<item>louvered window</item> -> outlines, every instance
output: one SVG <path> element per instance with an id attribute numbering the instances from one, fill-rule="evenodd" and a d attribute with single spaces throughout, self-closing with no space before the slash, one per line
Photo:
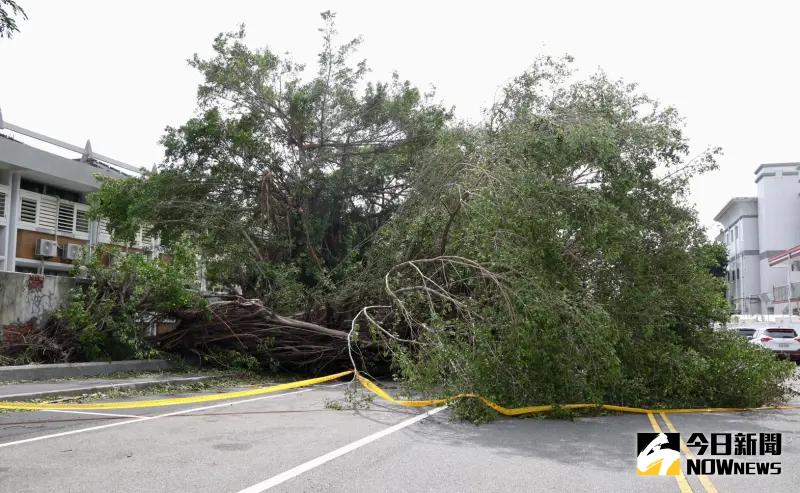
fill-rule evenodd
<path id="1" fill-rule="evenodd" d="M 75 214 L 75 207 L 73 203 L 65 202 L 58 203 L 58 232 L 71 233 L 74 231 Z"/>
<path id="2" fill-rule="evenodd" d="M 87 213 L 85 210 L 80 210 L 80 209 L 76 211 L 75 230 L 81 233 L 88 233 L 89 227 L 89 223 Z"/>
<path id="3" fill-rule="evenodd" d="M 49 230 L 55 230 L 58 222 L 58 202 L 57 198 L 41 195 L 38 201 L 39 205 L 39 212 L 37 222 L 36 224 L 41 227 L 46 228 Z"/>
<path id="4" fill-rule="evenodd" d="M 110 235 L 108 231 L 108 221 L 105 219 L 100 219 L 98 222 L 98 241 L 102 243 L 110 243 Z"/>
<path id="5" fill-rule="evenodd" d="M 35 224 L 37 217 L 37 207 L 38 201 L 33 199 L 27 198 L 22 198 L 21 201 L 20 220 L 28 223 Z"/>
<path id="6" fill-rule="evenodd" d="M 141 244 L 143 248 L 147 249 L 151 249 L 153 245 L 152 244 L 152 233 L 150 229 L 142 227 L 141 232 Z"/>
<path id="7" fill-rule="evenodd" d="M 5 218 L 6 216 L 6 210 L 7 194 L 4 189 L 0 189 L 0 218 Z"/>

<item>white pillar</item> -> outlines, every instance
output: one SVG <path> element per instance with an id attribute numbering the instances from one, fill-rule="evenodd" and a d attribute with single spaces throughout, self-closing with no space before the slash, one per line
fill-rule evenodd
<path id="1" fill-rule="evenodd" d="M 20 190 L 21 176 L 19 172 L 11 172 L 9 182 L 10 194 L 6 240 L 5 256 L 6 258 L 2 270 L 14 272 L 15 268 L 18 220 L 20 213 Z"/>

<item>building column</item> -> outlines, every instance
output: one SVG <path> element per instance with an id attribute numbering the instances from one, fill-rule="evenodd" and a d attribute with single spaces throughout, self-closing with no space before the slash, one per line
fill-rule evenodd
<path id="1" fill-rule="evenodd" d="M 98 222 L 94 220 L 89 220 L 88 243 L 88 248 L 87 252 L 90 258 L 93 254 L 98 242 L 98 232 L 99 228 Z"/>
<path id="2" fill-rule="evenodd" d="M 10 197 L 8 215 L 8 224 L 6 228 L 6 236 L 5 261 L 3 266 L 3 270 L 12 272 L 15 271 L 18 219 L 20 215 L 20 190 L 21 176 L 19 172 L 11 172 L 9 182 L 9 193 Z"/>

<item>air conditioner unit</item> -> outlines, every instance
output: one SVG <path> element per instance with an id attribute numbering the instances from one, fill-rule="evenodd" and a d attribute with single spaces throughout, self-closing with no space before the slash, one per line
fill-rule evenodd
<path id="1" fill-rule="evenodd" d="M 39 257 L 54 257 L 58 256 L 58 246 L 57 242 L 52 240 L 38 239 L 35 245 L 35 255 Z"/>
<path id="2" fill-rule="evenodd" d="M 63 257 L 64 259 L 73 260 L 79 258 L 81 255 L 82 244 L 78 244 L 68 243 L 64 250 Z"/>

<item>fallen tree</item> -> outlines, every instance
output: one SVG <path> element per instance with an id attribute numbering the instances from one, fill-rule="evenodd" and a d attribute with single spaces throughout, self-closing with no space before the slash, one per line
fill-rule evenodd
<path id="1" fill-rule="evenodd" d="M 200 356 L 217 354 L 221 351 L 241 352 L 254 355 L 261 367 L 313 373 L 352 367 L 348 351 L 348 335 L 346 331 L 333 329 L 311 322 L 280 315 L 267 307 L 260 300 L 231 297 L 231 299 L 217 299 L 208 303 L 203 310 L 186 311 L 181 309 L 175 313 L 179 322 L 176 329 L 155 337 L 153 342 L 157 348 L 176 353 L 193 353 Z M 378 363 L 380 359 L 376 344 L 368 340 L 357 342 L 360 352 L 373 363 Z"/>
<path id="2" fill-rule="evenodd" d="M 206 77 L 198 95 L 204 114 L 165 136 L 168 162 L 159 173 L 107 183 L 92 199 L 93 214 L 109 218 L 109 228 L 124 241 L 147 223 L 169 244 L 187 237 L 206 259 L 212 284 L 241 287 L 245 296 L 207 302 L 174 288 L 182 282 L 143 269 L 139 287 L 118 283 L 125 306 L 115 306 L 114 274 L 103 274 L 77 307 L 60 318 L 78 329 L 82 357 L 99 348 L 140 348 L 132 335 L 143 311 L 179 318 L 177 330 L 156 338 L 162 350 L 198 353 L 212 361 L 245 355 L 245 366 L 315 371 L 346 366 L 369 370 L 386 364 L 408 390 L 433 395 L 475 392 L 508 406 L 581 402 L 647 406 L 756 406 L 785 399 L 792 366 L 741 339 L 709 330 L 713 323 L 727 321 L 725 246 L 710 244 L 687 197 L 691 178 L 716 167 L 717 148 L 692 156 L 678 112 L 640 93 L 634 85 L 608 79 L 602 72 L 578 81 L 568 60 L 541 59 L 502 91 L 482 124 L 444 127 L 448 114 L 396 79 L 355 94 L 365 69 L 344 63 L 355 44 L 332 48 L 332 16 L 328 15 L 319 73 L 304 83 L 298 66 L 267 51 L 251 51 L 242 43 L 242 33 L 218 37 L 213 60 L 192 62 Z M 463 401 L 454 407 L 461 416 L 478 421 L 490 416 L 485 409 Z"/>

